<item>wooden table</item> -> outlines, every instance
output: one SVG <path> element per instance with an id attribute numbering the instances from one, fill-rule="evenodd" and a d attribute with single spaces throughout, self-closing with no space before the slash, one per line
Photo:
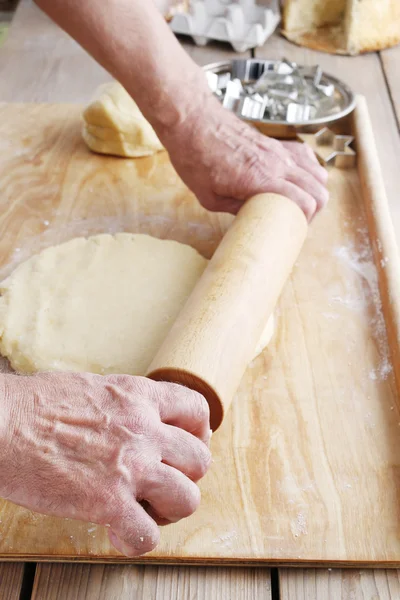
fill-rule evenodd
<path id="1" fill-rule="evenodd" d="M 177 600 L 213 600 L 236 599 L 251 600 L 398 600 L 400 596 L 400 570 L 347 570 L 223 568 L 82 565 L 2 563 L 0 567 L 0 600 L 7 600 L 85 600 L 160 600 L 166 598 Z M 97 85 L 111 78 L 82 49 L 41 13 L 30 0 L 21 0 L 6 43 L 0 51 L 0 101 L 15 102 L 87 102 Z M 257 57 L 274 58 L 286 57 L 304 64 L 320 64 L 326 71 L 343 79 L 357 92 L 366 95 L 374 128 L 395 230 L 400 243 L 400 204 L 398 197 L 400 162 L 400 83 L 396 73 L 400 68 L 400 47 L 377 53 L 352 58 L 327 55 L 294 46 L 277 35 L 255 53 Z M 199 64 L 223 60 L 232 56 L 227 46 L 212 45 L 201 49 L 185 41 L 185 48 Z"/>

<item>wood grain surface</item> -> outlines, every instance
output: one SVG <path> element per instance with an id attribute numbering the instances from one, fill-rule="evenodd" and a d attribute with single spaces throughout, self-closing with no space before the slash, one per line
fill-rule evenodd
<path id="1" fill-rule="evenodd" d="M 380 53 L 381 63 L 382 61 L 383 71 L 385 75 L 389 93 L 397 118 L 397 124 L 400 131 L 400 80 L 399 76 L 400 66 L 400 46 L 398 46 L 386 50 Z"/>
<path id="2" fill-rule="evenodd" d="M 342 564 L 400 564 L 398 509 L 398 479 L 400 419 L 397 390 L 392 372 L 378 288 L 357 170 L 330 171 L 331 203 L 312 227 L 301 256 L 277 308 L 277 333 L 271 346 L 251 364 L 225 422 L 213 438 L 214 466 L 201 484 L 203 503 L 194 517 L 163 530 L 161 546 L 144 560 L 162 562 L 211 563 Z M 0 112 L 3 128 L 0 150 L 0 265 L 2 277 L 24 258 L 44 247 L 78 235 L 117 230 L 141 231 L 193 244 L 206 256 L 211 256 L 232 217 L 205 212 L 175 175 L 165 153 L 137 161 L 91 155 L 80 140 L 80 107 L 64 105 L 2 105 Z M 109 546 L 104 530 L 93 525 L 41 516 L 2 501 L 0 508 L 1 527 L 0 554 L 3 558 L 69 560 L 124 560 Z"/>
<path id="3" fill-rule="evenodd" d="M 400 46 L 382 52 L 355 57 L 333 56 L 296 46 L 275 34 L 264 47 L 255 49 L 256 56 L 262 58 L 280 58 L 284 55 L 300 64 L 319 64 L 328 72 L 347 82 L 353 90 L 364 95 L 367 99 L 369 111 L 376 141 L 376 149 L 378 153 L 391 214 L 398 245 L 400 241 L 400 206 L 398 200 L 398 195 L 400 164 L 400 138 L 399 134 L 400 112 L 400 89 L 399 78 Z M 281 596 L 282 600 L 384 600 L 397 598 L 400 594 L 389 594 L 381 585 L 378 590 L 373 584 L 368 587 L 369 592 L 365 593 L 366 581 L 372 579 L 375 575 L 364 575 L 361 588 L 361 581 L 353 580 L 354 584 L 351 588 L 351 594 L 343 591 L 341 596 L 337 588 L 331 588 L 332 577 L 339 581 L 343 577 L 347 578 L 347 571 L 334 570 L 332 574 L 327 571 L 317 571 L 319 584 L 318 595 L 310 585 L 291 587 L 294 581 L 300 581 L 308 576 L 308 570 L 298 570 L 280 569 Z M 388 575 L 380 570 L 377 574 L 383 579 Z M 285 582 L 290 578 L 290 585 Z M 314 577 L 311 571 L 310 580 Z"/>
<path id="4" fill-rule="evenodd" d="M 0 566 L 0 596 L 1 600 L 20 600 L 20 597 L 24 572 L 24 565 L 21 563 L 2 563 Z"/>
<path id="5" fill-rule="evenodd" d="M 0 80 L 6 83 L 0 87 L 0 101 L 7 102 L 29 101 L 34 102 L 66 102 L 77 103 L 88 102 L 99 85 L 111 80 L 111 76 L 71 38 L 55 24 L 30 0 L 22 0 L 8 34 L 7 42 L 0 54 Z M 187 38 L 181 37 L 180 42 L 197 63 L 204 64 L 215 61 L 217 55 L 219 60 L 246 55 L 235 55 L 226 45 L 222 45 L 217 52 L 212 48 L 198 48 Z"/>
<path id="6" fill-rule="evenodd" d="M 400 580 L 399 571 L 393 570 L 328 570 L 322 569 L 318 570 L 312 569 L 280 569 L 280 600 L 397 600 L 400 596 Z"/>
<path id="7" fill-rule="evenodd" d="M 24 101 L 29 100 L 33 102 L 53 101 L 66 102 L 88 102 L 97 86 L 111 79 L 110 75 L 95 62 L 82 48 L 56 25 L 30 0 L 24 0 L 20 4 L 9 31 L 7 41 L 0 53 L 0 80 L 5 83 L 0 86 L 0 101 Z"/>
<path id="8" fill-rule="evenodd" d="M 270 573 L 268 569 L 239 568 L 163 567 L 141 566 L 42 564 L 37 567 L 32 596 L 32 600 L 162 600 L 170 599 L 179 600 L 195 599 L 200 600 L 271 600 Z"/>

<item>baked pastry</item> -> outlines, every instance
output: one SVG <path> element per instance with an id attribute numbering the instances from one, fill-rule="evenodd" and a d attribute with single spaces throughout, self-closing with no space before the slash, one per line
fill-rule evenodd
<path id="1" fill-rule="evenodd" d="M 286 0 L 283 10 L 283 33 L 290 41 L 315 49 L 333 53 L 348 54 L 352 55 L 364 52 L 379 50 L 395 45 L 400 42 L 400 0 Z"/>

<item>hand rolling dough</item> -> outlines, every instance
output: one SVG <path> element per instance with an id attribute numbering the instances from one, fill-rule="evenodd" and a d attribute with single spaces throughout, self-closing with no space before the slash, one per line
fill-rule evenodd
<path id="1" fill-rule="evenodd" d="M 154 130 L 142 114 L 134 101 L 121 84 L 115 81 L 99 87 L 92 101 L 83 113 L 83 126 L 82 135 L 84 140 L 90 149 L 98 153 L 115 155 L 125 157 L 138 157 L 151 155 L 163 149 L 163 147 Z"/>
<path id="2" fill-rule="evenodd" d="M 48 248 L 20 265 L 0 286 L 0 352 L 7 357 L 16 371 L 24 373 L 43 371 L 85 371 L 101 374 L 122 374 L 143 375 L 207 264 L 207 260 L 190 246 L 169 240 L 162 240 L 141 234 L 120 233 L 113 236 L 106 234 L 85 238 L 77 238 L 58 246 Z M 271 339 L 273 325 L 270 321 L 257 349 L 258 354 Z"/>

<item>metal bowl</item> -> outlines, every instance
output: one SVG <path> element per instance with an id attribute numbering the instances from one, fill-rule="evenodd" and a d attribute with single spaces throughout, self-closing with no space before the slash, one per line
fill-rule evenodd
<path id="1" fill-rule="evenodd" d="M 275 137 L 294 137 L 298 131 L 313 132 L 342 119 L 354 110 L 356 103 L 355 95 L 347 85 L 338 79 L 324 72 L 321 78 L 321 83 L 325 85 L 333 84 L 334 88 L 333 97 L 333 105 L 327 113 L 322 112 L 310 120 L 290 122 L 285 120 L 253 119 L 246 117 L 240 117 L 265 133 Z M 212 72 L 218 75 L 229 74 L 239 79 L 243 85 L 254 84 L 265 71 L 273 71 L 282 61 L 251 59 L 226 61 L 209 64 L 203 67 L 204 71 Z"/>

